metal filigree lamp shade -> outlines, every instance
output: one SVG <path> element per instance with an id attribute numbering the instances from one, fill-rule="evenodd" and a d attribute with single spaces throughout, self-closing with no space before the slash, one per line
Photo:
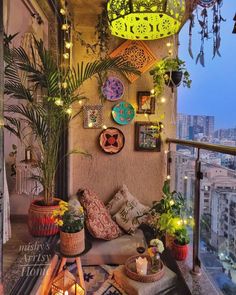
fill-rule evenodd
<path id="1" fill-rule="evenodd" d="M 109 24 L 112 35 L 123 38 L 133 40 L 153 40 L 163 38 L 177 33 L 181 26 L 181 22 L 185 12 L 185 0 L 109 0 L 107 4 L 107 8 Z"/>

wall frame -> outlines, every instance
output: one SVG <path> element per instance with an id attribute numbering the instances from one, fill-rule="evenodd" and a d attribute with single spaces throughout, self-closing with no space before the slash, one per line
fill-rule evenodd
<path id="1" fill-rule="evenodd" d="M 83 111 L 84 121 L 83 119 L 84 124 L 84 128 L 94 129 L 99 128 L 97 129 L 102 128 L 103 120 L 103 106 L 101 105 L 86 105 L 83 107 Z"/>
<path id="2" fill-rule="evenodd" d="M 159 152 L 161 151 L 161 135 L 160 137 L 162 123 L 160 122 L 136 122 L 135 125 L 135 150 L 138 151 Z"/>
<path id="3" fill-rule="evenodd" d="M 155 97 L 151 95 L 150 91 L 141 91 L 137 92 L 137 102 L 138 106 L 137 113 L 140 114 L 155 114 Z"/>

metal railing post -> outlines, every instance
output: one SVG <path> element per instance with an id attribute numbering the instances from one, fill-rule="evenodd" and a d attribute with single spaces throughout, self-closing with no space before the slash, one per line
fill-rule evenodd
<path id="1" fill-rule="evenodd" d="M 197 152 L 197 157 L 195 163 L 195 188 L 194 209 L 194 222 L 195 222 L 194 226 L 193 235 L 193 263 L 192 274 L 196 275 L 200 275 L 201 273 L 201 263 L 199 258 L 199 254 L 200 234 L 200 182 L 202 178 L 201 166 L 200 155 L 200 150 L 198 147 Z"/>
<path id="2" fill-rule="evenodd" d="M 3 209 L 4 187 L 4 140 L 3 135 L 4 135 L 3 131 L 4 125 L 3 116 L 3 112 L 4 90 L 4 76 L 3 47 L 4 32 L 3 25 L 3 0 L 0 0 L 0 236 L 0 289 L 0 295 L 3 294 Z"/>

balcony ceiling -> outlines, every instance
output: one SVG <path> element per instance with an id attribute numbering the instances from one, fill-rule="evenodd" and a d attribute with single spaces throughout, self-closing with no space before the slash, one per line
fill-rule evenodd
<path id="1" fill-rule="evenodd" d="M 69 0 L 68 3 L 71 10 L 71 11 L 75 11 L 80 13 L 81 14 L 99 14 L 101 11 L 101 5 L 106 1 L 102 0 Z"/>

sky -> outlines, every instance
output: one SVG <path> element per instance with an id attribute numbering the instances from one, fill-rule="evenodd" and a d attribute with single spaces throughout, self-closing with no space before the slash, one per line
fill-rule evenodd
<path id="1" fill-rule="evenodd" d="M 202 115 L 211 115 L 215 116 L 215 129 L 224 128 L 231 128 L 236 127 L 236 34 L 232 34 L 234 23 L 233 18 L 236 12 L 236 0 L 225 0 L 222 9 L 222 16 L 227 21 L 221 23 L 221 45 L 220 52 L 222 57 L 216 57 L 212 60 L 212 38 L 205 43 L 205 67 L 195 63 L 195 60 L 200 48 L 200 34 L 198 34 L 200 29 L 196 19 L 193 34 L 193 47 L 194 60 L 189 56 L 188 49 L 188 34 L 189 22 L 186 23 L 180 34 L 179 58 L 185 60 L 188 71 L 191 75 L 192 85 L 190 89 L 180 86 L 178 89 L 178 113 Z M 211 19 L 209 16 L 209 25 L 211 25 Z"/>

